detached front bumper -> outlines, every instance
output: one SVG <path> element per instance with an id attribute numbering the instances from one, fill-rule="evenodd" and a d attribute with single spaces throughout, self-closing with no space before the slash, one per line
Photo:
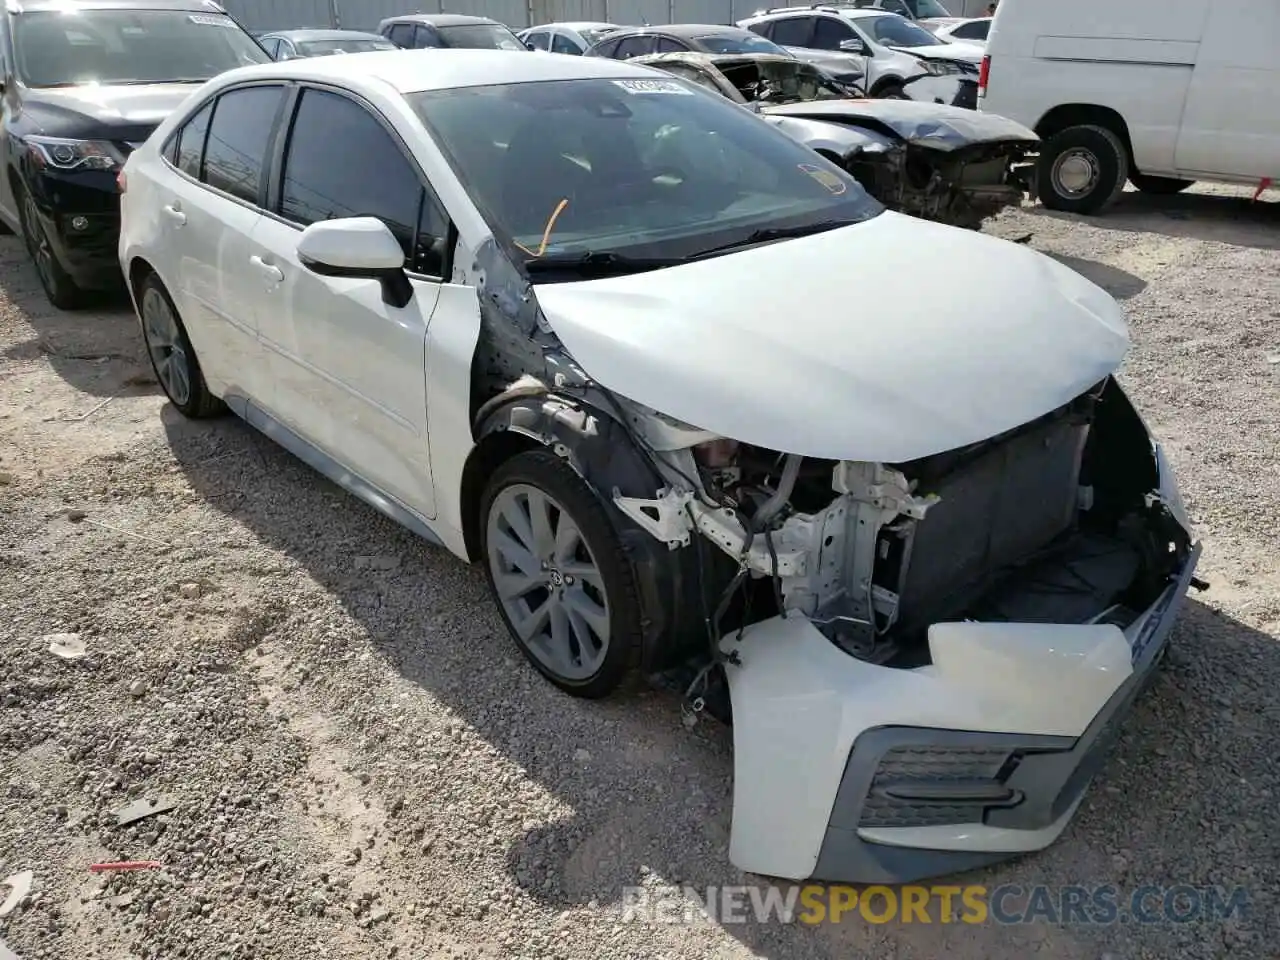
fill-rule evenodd
<path id="1" fill-rule="evenodd" d="M 1074 625 L 945 623 L 929 630 L 932 665 L 910 670 L 885 668 L 854 659 L 836 647 L 805 618 L 794 614 L 758 623 L 724 645 L 737 651 L 741 663 L 727 668 L 734 718 L 735 780 L 730 860 L 743 870 L 781 878 L 864 883 L 901 883 L 975 868 L 1046 847 L 1063 832 L 1104 760 L 1122 722 L 1159 661 L 1199 558 L 1199 545 L 1193 546 L 1178 577 L 1128 629 L 1109 624 Z"/>

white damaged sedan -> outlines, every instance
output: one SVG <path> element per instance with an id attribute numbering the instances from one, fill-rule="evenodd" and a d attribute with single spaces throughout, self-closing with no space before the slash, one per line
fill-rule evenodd
<path id="1" fill-rule="evenodd" d="M 158 378 L 176 409 L 196 418 L 231 410 L 379 510 L 484 570 L 514 641 L 545 678 L 575 696 L 604 697 L 631 672 L 692 663 L 701 683 L 728 682 L 736 756 L 730 859 L 742 869 L 783 878 L 892 883 L 947 873 L 1045 847 L 1064 830 L 1135 695 L 1158 662 L 1200 553 L 1165 458 L 1113 377 L 1129 342 L 1116 301 L 1066 267 L 1023 246 L 885 211 L 847 174 L 729 101 L 649 69 L 603 58 L 515 57 L 496 51 L 396 52 L 289 61 L 231 71 L 207 83 L 128 160 L 122 174 L 121 260 Z"/>

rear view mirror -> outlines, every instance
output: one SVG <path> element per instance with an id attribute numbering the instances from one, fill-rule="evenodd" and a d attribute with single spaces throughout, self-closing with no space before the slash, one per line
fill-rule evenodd
<path id="1" fill-rule="evenodd" d="M 400 243 L 382 221 L 372 217 L 355 217 L 316 222 L 304 229 L 297 245 L 298 258 L 304 267 L 320 276 L 378 280 L 382 286 L 384 303 L 400 308 L 406 306 L 412 297 L 412 287 L 404 269 L 405 255 Z"/>
<path id="2" fill-rule="evenodd" d="M 840 41 L 839 46 L 840 51 L 854 54 L 865 55 L 867 52 L 866 45 L 859 39 L 853 38 Z"/>

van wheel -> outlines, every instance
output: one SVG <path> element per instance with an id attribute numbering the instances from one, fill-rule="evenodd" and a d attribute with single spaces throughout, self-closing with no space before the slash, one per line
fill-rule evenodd
<path id="1" fill-rule="evenodd" d="M 1196 181 L 1131 173 L 1128 180 L 1141 192 L 1154 195 L 1174 195 L 1193 185 Z"/>
<path id="2" fill-rule="evenodd" d="M 223 402 L 209 391 L 194 350 L 175 306 L 159 277 L 152 272 L 141 284 L 138 296 L 139 309 L 145 343 L 157 379 L 167 397 L 180 412 L 190 418 L 205 418 L 218 415 L 225 410 Z"/>
<path id="3" fill-rule="evenodd" d="M 1119 137 L 1110 129 L 1094 125 L 1082 125 L 1068 128 L 1050 137 L 1041 152 L 1037 170 L 1037 192 L 1042 204 L 1050 209 L 1080 214 L 1092 214 L 1098 212 L 1119 196 L 1128 177 L 1128 151 Z"/>
<path id="4" fill-rule="evenodd" d="M 640 604 L 632 569 L 604 503 L 565 462 L 551 452 L 539 449 L 519 454 L 497 467 L 483 494 L 480 509 L 483 554 L 491 591 L 514 642 L 534 667 L 556 686 L 574 696 L 596 699 L 615 691 L 638 660 L 642 634 Z"/>

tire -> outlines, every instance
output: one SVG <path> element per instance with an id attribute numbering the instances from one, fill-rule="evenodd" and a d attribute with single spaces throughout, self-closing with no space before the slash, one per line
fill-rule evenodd
<path id="1" fill-rule="evenodd" d="M 35 267 L 37 275 L 49 301 L 55 307 L 66 310 L 76 309 L 84 303 L 84 291 L 75 282 L 59 261 L 57 255 L 40 220 L 34 200 L 26 189 L 19 188 L 15 193 L 23 241 Z"/>
<path id="2" fill-rule="evenodd" d="M 1153 195 L 1174 195 L 1193 185 L 1196 181 L 1131 173 L 1128 180 L 1141 192 Z"/>
<path id="3" fill-rule="evenodd" d="M 1084 125 L 1068 128 L 1050 137 L 1042 150 L 1037 168 L 1037 193 L 1042 204 L 1049 209 L 1087 215 L 1099 212 L 1119 196 L 1128 178 L 1129 161 L 1127 148 L 1116 133 L 1102 126 Z M 1077 187 L 1063 177 L 1084 177 L 1084 182 Z"/>
<path id="4" fill-rule="evenodd" d="M 521 453 L 501 464 L 492 475 L 481 498 L 479 522 L 484 563 L 492 595 L 511 636 L 519 650 L 544 677 L 565 692 L 580 698 L 600 699 L 615 691 L 640 659 L 642 613 L 632 569 L 604 503 L 567 464 L 550 451 L 536 450 Z M 563 526 L 566 520 L 576 529 L 576 538 Z M 515 565 L 523 553 L 524 573 Z M 517 622 L 530 624 L 523 633 Z M 545 528 L 536 520 L 546 517 Z M 542 537 L 533 532 L 542 526 Z"/>
<path id="5" fill-rule="evenodd" d="M 875 98 L 903 100 L 910 99 L 905 93 L 904 87 L 900 83 L 894 82 L 887 82 L 878 87 L 876 91 L 873 95 Z"/>
<path id="6" fill-rule="evenodd" d="M 145 345 L 158 382 L 171 403 L 186 417 L 194 419 L 208 418 L 222 414 L 226 409 L 223 401 L 209 391 L 197 357 L 175 305 L 156 273 L 149 273 L 138 289 L 138 309 Z"/>

